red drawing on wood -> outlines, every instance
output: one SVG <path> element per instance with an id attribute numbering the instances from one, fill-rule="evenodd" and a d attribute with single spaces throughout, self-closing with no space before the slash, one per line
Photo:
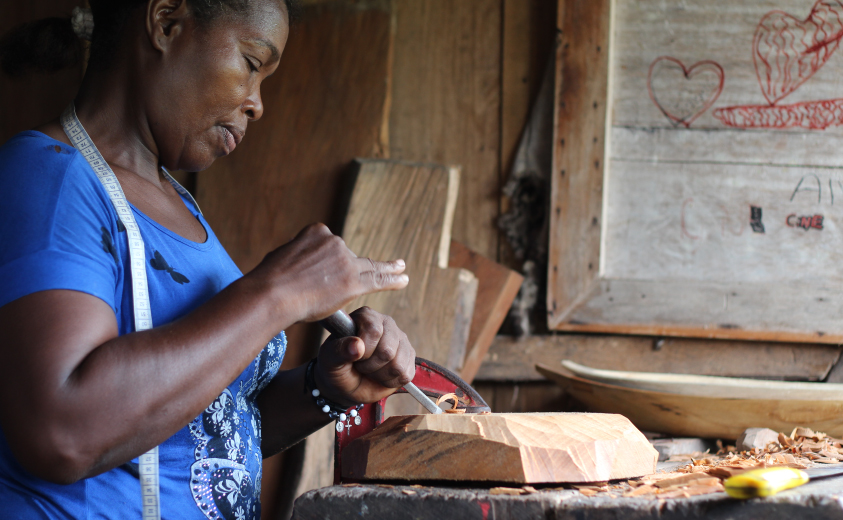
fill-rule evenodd
<path id="1" fill-rule="evenodd" d="M 808 17 L 801 21 L 785 12 L 776 10 L 769 13 L 762 18 L 756 30 L 753 42 L 753 56 L 757 75 L 763 94 L 769 103 L 773 105 L 793 92 L 819 70 L 838 47 L 843 33 L 843 4 L 837 0 L 819 0 L 813 7 Z"/>
<path id="2" fill-rule="evenodd" d="M 821 68 L 838 48 L 843 34 L 843 3 L 839 0 L 818 0 L 805 20 L 800 20 L 782 11 L 771 11 L 762 18 L 756 30 L 753 41 L 753 58 L 761 90 L 770 105 L 750 105 L 727 107 L 715 110 L 713 115 L 727 126 L 742 128 L 764 128 L 775 129 L 802 128 L 814 130 L 823 130 L 829 127 L 843 125 L 843 99 L 812 101 L 783 105 L 776 104 L 795 91 Z"/>
<path id="3" fill-rule="evenodd" d="M 843 125 L 843 99 L 805 102 L 787 105 L 749 105 L 720 108 L 713 111 L 713 116 L 728 126 L 740 128 L 767 128 L 771 129 L 802 128 L 814 130 L 823 130 L 829 127 Z"/>
<path id="4" fill-rule="evenodd" d="M 674 125 L 683 125 L 687 128 L 714 103 L 721 93 L 724 85 L 724 73 L 722 67 L 715 62 L 708 60 L 698 62 L 687 69 L 680 60 L 667 56 L 661 56 L 652 62 L 648 74 L 648 86 L 649 94 L 653 102 Z"/>

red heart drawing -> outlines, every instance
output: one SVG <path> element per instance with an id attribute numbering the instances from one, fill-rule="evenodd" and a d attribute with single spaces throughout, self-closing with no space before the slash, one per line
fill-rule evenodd
<path id="1" fill-rule="evenodd" d="M 667 56 L 660 56 L 653 61 L 648 71 L 648 88 L 651 99 L 667 118 L 675 125 L 683 125 L 687 128 L 715 102 L 722 92 L 725 78 L 722 66 L 710 60 L 699 61 L 687 69 L 680 60 Z"/>
<path id="2" fill-rule="evenodd" d="M 838 46 L 843 33 L 843 4 L 838 0 L 819 0 L 814 5 L 808 17 L 803 22 L 782 11 L 776 10 L 770 12 L 763 17 L 756 30 L 753 42 L 753 56 L 757 75 L 763 94 L 771 106 L 790 94 L 811 77 L 823 66 Z"/>

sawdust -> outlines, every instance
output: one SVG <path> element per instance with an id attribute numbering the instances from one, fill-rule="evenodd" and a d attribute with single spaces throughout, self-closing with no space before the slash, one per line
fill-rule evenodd
<path id="1" fill-rule="evenodd" d="M 833 438 L 821 432 L 815 432 L 807 428 L 795 428 L 789 436 L 779 432 L 778 440 L 767 444 L 765 448 L 739 452 L 732 446 L 724 446 L 718 441 L 719 450 L 716 455 L 700 454 L 698 459 L 692 456 L 679 460 L 689 460 L 689 464 L 668 473 L 659 473 L 625 481 L 611 487 L 623 489 L 622 496 L 661 499 L 684 498 L 724 491 L 722 481 L 732 476 L 754 469 L 770 467 L 786 467 L 804 469 L 822 464 L 840 464 L 843 459 L 843 440 Z M 585 496 L 612 495 L 608 486 L 572 486 Z"/>

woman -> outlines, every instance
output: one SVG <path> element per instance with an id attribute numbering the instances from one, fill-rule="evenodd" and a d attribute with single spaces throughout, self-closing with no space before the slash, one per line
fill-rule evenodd
<path id="1" fill-rule="evenodd" d="M 270 253 L 255 270 L 242 277 L 189 197 L 171 184 L 165 170 L 201 171 L 236 148 L 251 121 L 261 118 L 260 83 L 275 71 L 288 34 L 291 0 L 91 0 L 93 28 L 90 62 L 75 103 L 60 119 L 16 136 L 0 149 L 0 191 L 5 199 L 0 210 L 0 403 L 0 518 L 140 518 L 141 510 L 138 457 L 159 445 L 161 518 L 258 519 L 261 459 L 288 447 L 329 422 L 335 411 L 381 399 L 414 377 L 414 351 L 392 319 L 365 308 L 353 313 L 359 338 L 328 339 L 308 369 L 277 371 L 287 346 L 282 330 L 295 322 L 321 320 L 362 294 L 406 287 L 403 261 L 379 262 L 358 258 L 322 225 L 311 225 L 289 243 Z M 7 69 L 23 68 L 39 56 L 68 55 L 69 21 L 36 23 L 9 36 L 0 50 Z M 23 42 L 51 42 L 55 52 L 47 52 Z M 115 176 L 132 210 L 121 205 Z M 91 25 L 76 17 L 76 32 Z M 97 163 L 97 149 L 108 165 Z"/>

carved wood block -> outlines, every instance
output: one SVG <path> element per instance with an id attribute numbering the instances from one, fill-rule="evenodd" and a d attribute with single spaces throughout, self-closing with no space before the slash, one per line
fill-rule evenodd
<path id="1" fill-rule="evenodd" d="M 594 482 L 641 476 L 655 471 L 658 454 L 640 431 L 622 415 L 577 413 L 526 414 L 455 414 L 400 416 L 392 417 L 373 431 L 350 444 L 343 454 L 343 477 L 352 479 L 488 481 L 520 483 Z"/>

